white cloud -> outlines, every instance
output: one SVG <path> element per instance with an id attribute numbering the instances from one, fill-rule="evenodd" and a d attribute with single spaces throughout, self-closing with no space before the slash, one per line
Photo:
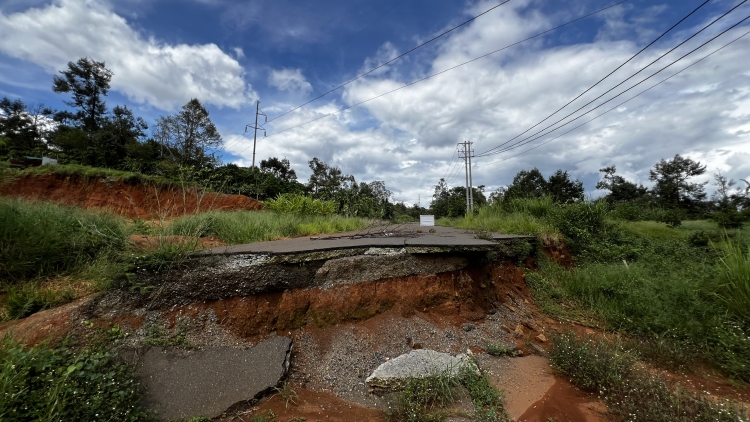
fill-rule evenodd
<path id="1" fill-rule="evenodd" d="M 238 60 L 243 58 L 245 57 L 244 50 L 240 47 L 234 47 L 233 50 L 235 53 L 235 55 Z"/>
<path id="2" fill-rule="evenodd" d="M 662 10 L 650 10 L 631 20 L 627 31 L 617 34 L 616 15 L 608 16 L 604 30 L 594 41 L 553 47 L 543 40 L 526 43 L 342 113 L 278 135 L 268 140 L 268 154 L 294 154 L 292 161 L 298 168 L 306 168 L 306 160 L 315 155 L 355 175 L 358 180 L 385 180 L 401 200 L 427 203 L 439 178 L 448 175 L 456 186 L 463 184 L 463 164 L 452 158 L 457 142 L 471 140 L 477 153 L 511 139 L 550 114 L 629 58 L 642 47 L 650 16 Z M 707 177 L 719 168 L 728 178 L 750 178 L 747 144 L 737 143 L 750 140 L 750 81 L 744 56 L 750 47 L 750 35 L 680 75 L 601 118 L 550 143 L 518 157 L 513 156 L 547 140 L 549 136 L 508 153 L 474 160 L 474 185 L 487 185 L 490 190 L 509 183 L 518 171 L 537 167 L 547 176 L 560 167 L 583 180 L 592 191 L 601 167 L 615 164 L 623 177 L 649 186 L 648 171 L 658 160 L 679 154 L 700 160 L 708 166 Z M 399 59 L 387 72 L 369 76 L 347 86 L 340 100 L 329 99 L 327 104 L 300 110 L 271 123 L 269 133 L 300 124 L 342 106 L 354 104 L 395 88 L 425 74 L 415 75 L 415 69 L 439 71 L 561 23 L 560 19 L 524 9 L 529 3 L 507 6 L 500 15 L 477 20 L 440 43 L 433 54 L 424 53 L 403 63 Z M 579 106 L 566 108 L 569 113 L 616 84 L 679 42 L 672 40 L 650 49 L 578 102 Z M 739 28 L 683 62 L 591 114 L 591 118 L 680 69 L 747 30 Z M 395 50 L 387 43 L 365 63 L 364 68 L 394 56 Z M 668 61 L 643 74 L 649 75 Z M 534 133 L 556 118 L 528 133 Z M 247 152 L 233 151 L 245 157 Z"/>
<path id="3" fill-rule="evenodd" d="M 52 4 L 7 15 L 0 11 L 0 52 L 38 64 L 51 74 L 66 68 L 67 63 L 86 56 L 105 63 L 113 71 L 112 88 L 124 94 L 134 102 L 150 104 L 163 110 L 172 110 L 187 102 L 191 98 L 198 98 L 204 103 L 237 108 L 256 97 L 251 87 L 243 80 L 244 70 L 237 61 L 214 44 L 192 45 L 181 44 L 173 45 L 145 37 L 130 27 L 126 20 L 112 11 L 107 4 L 99 0 L 55 0 Z"/>
<path id="4" fill-rule="evenodd" d="M 275 70 L 271 69 L 269 74 L 268 83 L 279 90 L 296 92 L 304 94 L 309 94 L 312 90 L 312 86 L 306 79 L 302 73 L 301 69 L 281 69 Z"/>

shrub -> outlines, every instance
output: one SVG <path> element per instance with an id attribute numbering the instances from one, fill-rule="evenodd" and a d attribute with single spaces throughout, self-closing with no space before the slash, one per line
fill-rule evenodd
<path id="1" fill-rule="evenodd" d="M 558 208 L 550 215 L 550 219 L 555 227 L 562 233 L 571 246 L 578 249 L 581 249 L 604 236 L 612 226 L 607 220 L 608 214 L 608 210 L 606 202 L 602 201 L 585 202 L 563 205 Z"/>
<path id="2" fill-rule="evenodd" d="M 76 354 L 66 348 L 52 348 L 38 347 L 25 349 L 6 340 L 0 352 L 0 420 L 27 421 L 86 421 L 103 420 L 134 421 L 149 420 L 148 415 L 139 407 L 142 390 L 125 364 L 116 362 L 111 355 L 101 352 L 86 351 Z"/>
<path id="3" fill-rule="evenodd" d="M 662 210 L 654 213 L 654 219 L 658 222 L 665 223 L 668 227 L 675 228 L 680 226 L 682 222 L 686 217 L 685 211 L 678 209 L 669 209 L 667 210 Z"/>
<path id="4" fill-rule="evenodd" d="M 538 198 L 513 198 L 501 204 L 504 210 L 509 213 L 523 213 L 531 215 L 537 218 L 543 218 L 550 214 L 556 205 L 551 196 L 545 196 Z"/>
<path id="5" fill-rule="evenodd" d="M 0 279 L 19 280 L 43 276 L 70 272 L 106 253 L 123 249 L 125 242 L 125 235 L 123 223 L 119 218 L 111 214 L 93 213 L 76 208 L 69 208 L 43 202 L 28 202 L 14 199 L 0 198 L 0 275 Z"/>
<path id="6" fill-rule="evenodd" d="M 746 216 L 739 212 L 736 208 L 730 206 L 719 211 L 714 214 L 713 219 L 717 224 L 720 228 L 729 229 L 737 228 L 741 228 L 746 220 Z"/>

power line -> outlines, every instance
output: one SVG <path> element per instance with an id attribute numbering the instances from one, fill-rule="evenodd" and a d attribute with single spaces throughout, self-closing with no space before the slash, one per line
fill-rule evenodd
<path id="1" fill-rule="evenodd" d="M 672 75 L 633 96 L 629 99 L 615 106 L 591 119 L 567 131 L 538 145 L 523 151 L 517 154 L 503 159 L 482 164 L 484 165 L 493 164 L 509 160 L 545 145 L 591 122 L 618 108 L 669 80 L 685 71 L 706 59 L 744 37 L 750 34 L 750 30 L 721 47 L 717 49 Z M 554 131 L 554 130 L 547 133 L 548 134 Z"/>
<path id="2" fill-rule="evenodd" d="M 324 93 L 313 99 L 308 101 L 303 104 L 293 108 L 286 112 L 269 120 L 269 122 L 278 119 L 319 99 L 377 70 L 389 64 L 394 62 L 411 53 L 461 27 L 473 21 L 499 7 L 511 1 L 512 0 L 506 0 L 502 2 L 467 20 L 462 23 L 447 30 L 425 42 L 424 42 L 400 55 L 379 65 L 360 75 Z"/>
<path id="3" fill-rule="evenodd" d="M 295 129 L 331 116 L 361 105 L 424 81 L 476 61 L 487 57 L 491 55 L 515 46 L 566 26 L 597 14 L 627 2 L 630 0 L 623 0 L 618 2 L 552 28 L 536 34 L 527 38 L 508 45 L 480 56 L 417 80 L 390 91 L 385 92 L 378 95 L 354 104 L 291 127 L 273 133 L 267 136 L 270 137 Z"/>
<path id="4" fill-rule="evenodd" d="M 345 45 L 354 39 L 361 33 L 383 17 L 388 14 L 395 9 L 403 4 L 400 2 L 395 5 L 371 21 L 365 26 L 358 31 L 330 52 L 337 51 Z M 291 83 L 299 79 L 299 76 L 296 76 L 278 89 L 282 90 Z"/>
<path id="5" fill-rule="evenodd" d="M 705 0 L 705 1 L 673 25 L 651 42 L 640 50 L 605 76 L 574 98 L 545 118 L 539 122 L 525 130 L 525 131 L 494 148 L 493 149 L 500 147 L 518 138 L 544 122 L 590 91 L 627 64 L 633 60 L 651 46 L 657 42 L 679 25 L 708 3 L 711 0 Z M 485 153 L 493 150 L 484 151 Z"/>
<path id="6" fill-rule="evenodd" d="M 538 138 L 534 137 L 563 121 L 586 107 L 632 78 L 678 47 L 682 45 L 726 15 L 724 14 L 699 31 L 695 34 L 652 62 L 648 65 L 617 85 L 561 119 L 549 125 L 537 132 L 505 148 L 498 150 L 499 146 L 493 148 L 484 153 L 476 155 L 479 157 L 495 155 L 528 143 Z M 604 105 L 658 74 L 714 40 L 725 33 L 739 25 L 750 17 L 748 16 L 707 41 L 653 74 L 594 108 L 557 128 L 563 127 Z M 736 8 L 731 9 L 727 14 Z M 741 3 L 744 3 L 748 0 L 745 0 Z"/>

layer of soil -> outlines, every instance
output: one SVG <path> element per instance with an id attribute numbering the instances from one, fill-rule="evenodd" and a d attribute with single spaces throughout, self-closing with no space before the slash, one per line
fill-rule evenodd
<path id="1" fill-rule="evenodd" d="M 175 218 L 180 216 L 194 214 L 211 210 L 259 210 L 263 208 L 259 202 L 242 195 L 230 195 L 204 192 L 196 187 L 166 187 L 149 184 L 129 184 L 121 180 L 112 180 L 103 178 L 50 174 L 43 175 L 24 175 L 0 186 L 0 195 L 39 200 L 48 200 L 65 205 L 108 210 L 124 217 L 154 220 Z"/>

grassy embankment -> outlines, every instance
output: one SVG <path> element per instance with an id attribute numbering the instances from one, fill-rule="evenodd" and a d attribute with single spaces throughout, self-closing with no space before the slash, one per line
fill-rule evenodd
<path id="1" fill-rule="evenodd" d="M 687 221 L 677 228 L 650 221 L 629 222 L 612 219 L 604 203 L 558 206 L 547 200 L 514 201 L 511 205 L 482 208 L 477 215 L 461 219 L 441 219 L 438 223 L 462 228 L 539 236 L 543 242 L 564 241 L 575 256 L 575 266 L 568 270 L 543 257 L 538 271 L 529 271 L 527 280 L 541 309 L 550 316 L 575 321 L 624 335 L 624 345 L 629 354 L 652 364 L 672 369 L 707 365 L 738 381 L 750 383 L 750 229 L 723 231 L 710 221 Z M 687 403 L 696 397 L 672 392 L 654 406 L 666 406 L 653 418 L 642 419 L 648 409 L 642 406 L 638 417 L 629 417 L 641 399 L 646 407 L 645 396 L 637 396 L 632 387 L 623 385 L 602 394 L 609 397 L 610 410 L 630 420 L 707 420 L 697 417 L 702 414 L 723 415 L 721 407 L 709 411 L 704 399 Z M 557 338 L 556 350 L 576 349 L 555 362 L 559 368 L 572 376 L 607 377 L 609 372 L 617 373 L 617 363 L 608 369 L 594 368 L 585 361 L 597 350 L 590 342 L 574 343 L 568 338 Z M 639 375 L 629 383 L 645 388 L 658 396 L 656 389 L 667 389 Z M 687 413 L 679 417 L 665 413 L 669 405 L 684 406 Z M 637 398 L 624 405 L 621 399 L 622 393 Z M 713 420 L 734 420 L 735 414 Z"/>
<path id="2" fill-rule="evenodd" d="M 183 258 L 198 248 L 199 237 L 212 236 L 228 244 L 236 244 L 362 229 L 369 224 L 368 220 L 330 215 L 305 215 L 271 212 L 223 212 L 213 211 L 179 218 L 172 221 L 161 219 L 151 224 L 139 220 L 129 221 L 109 213 L 88 211 L 73 207 L 65 207 L 46 202 L 34 202 L 0 197 L 0 275 L 7 298 L 4 308 L 6 319 L 22 318 L 40 310 L 66 303 L 76 297 L 108 288 L 112 280 L 132 270 L 135 261 L 148 261 L 164 265 Z M 129 236 L 135 234 L 152 235 L 157 240 L 155 249 L 143 252 L 129 241 Z M 168 236 L 182 236 L 186 241 L 173 243 Z"/>

